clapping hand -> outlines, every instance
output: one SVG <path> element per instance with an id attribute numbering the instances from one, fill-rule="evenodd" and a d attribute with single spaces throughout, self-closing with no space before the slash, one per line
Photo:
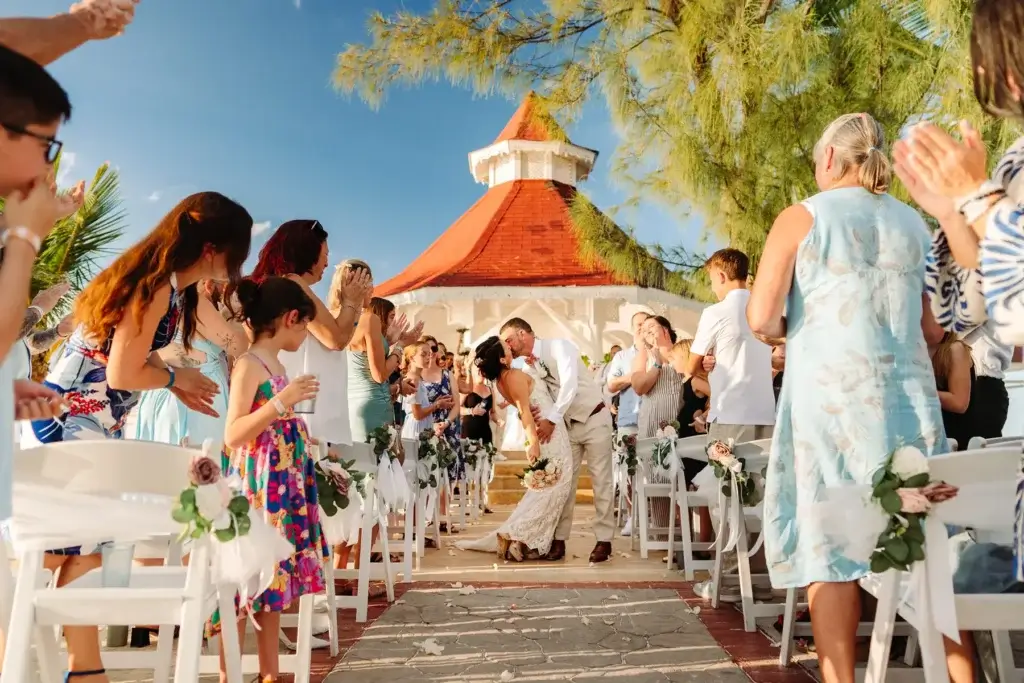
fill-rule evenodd
<path id="1" fill-rule="evenodd" d="M 401 336 L 408 329 L 408 321 L 407 316 L 403 313 L 397 313 L 388 327 L 385 334 L 389 344 L 394 344 L 398 342 Z"/>
<path id="2" fill-rule="evenodd" d="M 341 286 L 341 297 L 343 304 L 357 308 L 361 308 L 365 303 L 373 287 L 372 277 L 365 269 L 357 268 L 348 271 L 344 276 Z"/>
<path id="3" fill-rule="evenodd" d="M 135 6 L 140 0 L 83 0 L 74 4 L 70 9 L 70 13 L 81 21 L 89 33 L 89 39 L 100 40 L 120 35 L 132 20 L 134 16 Z"/>
<path id="4" fill-rule="evenodd" d="M 59 393 L 43 385 L 27 380 L 18 380 L 14 382 L 15 406 L 15 419 L 20 421 L 52 419 L 65 413 L 67 409 L 64 403 L 63 398 Z"/>
<path id="5" fill-rule="evenodd" d="M 55 175 L 51 174 L 51 190 L 57 198 L 59 206 L 59 213 L 58 220 L 65 218 L 72 215 L 76 212 L 84 205 L 86 185 L 84 181 L 80 181 L 73 187 L 68 192 L 62 193 L 57 189 Z"/>
<path id="6" fill-rule="evenodd" d="M 404 346 L 408 346 L 419 340 L 424 328 L 424 321 L 418 322 L 409 329 L 405 330 L 400 336 L 399 340 Z"/>
<path id="7" fill-rule="evenodd" d="M 911 129 L 908 141 L 900 143 L 902 163 L 929 192 L 953 200 L 971 195 L 989 178 L 986 170 L 987 153 L 979 133 L 967 121 L 960 123 L 961 141 L 957 141 L 945 131 L 931 123 L 918 124 Z"/>
<path id="8" fill-rule="evenodd" d="M 68 281 L 63 281 L 38 293 L 33 299 L 31 305 L 41 310 L 44 315 L 48 314 L 57 304 L 70 290 L 71 285 Z"/>

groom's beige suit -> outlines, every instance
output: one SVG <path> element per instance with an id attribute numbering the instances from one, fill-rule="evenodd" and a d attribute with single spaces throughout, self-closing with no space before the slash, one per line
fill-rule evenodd
<path id="1" fill-rule="evenodd" d="M 605 405 L 602 391 L 593 376 L 583 363 L 579 349 L 570 341 L 558 339 L 547 340 L 535 339 L 533 354 L 536 371 L 549 387 L 554 400 L 554 406 L 541 417 L 555 423 L 563 420 L 567 428 L 572 449 L 573 477 L 572 489 L 555 530 L 554 539 L 566 542 L 571 532 L 580 467 L 585 458 L 592 478 L 596 514 L 593 527 L 597 542 L 611 542 L 615 531 L 613 502 L 614 492 L 613 477 L 612 418 Z"/>

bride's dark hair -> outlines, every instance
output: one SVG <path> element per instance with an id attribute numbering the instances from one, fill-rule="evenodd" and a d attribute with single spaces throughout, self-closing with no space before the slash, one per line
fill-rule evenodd
<path id="1" fill-rule="evenodd" d="M 480 343 L 475 349 L 474 362 L 483 378 L 490 381 L 496 381 L 500 376 L 502 372 L 509 368 L 502 363 L 505 353 L 499 336 L 492 336 Z"/>

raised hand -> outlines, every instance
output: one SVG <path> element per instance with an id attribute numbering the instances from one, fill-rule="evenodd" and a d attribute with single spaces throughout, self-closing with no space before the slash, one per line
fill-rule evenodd
<path id="1" fill-rule="evenodd" d="M 72 215 L 76 212 L 84 205 L 86 186 L 85 181 L 79 181 L 72 189 L 65 193 L 61 193 L 57 191 L 54 184 L 54 191 L 57 197 L 59 204 L 59 220 Z"/>
<path id="2" fill-rule="evenodd" d="M 419 321 L 412 328 L 405 331 L 400 335 L 399 341 L 405 346 L 412 344 L 419 340 L 424 328 L 424 321 Z"/>
<path id="3" fill-rule="evenodd" d="M 8 196 L 4 207 L 6 227 L 12 229 L 23 226 L 42 242 L 51 231 L 55 224 L 62 216 L 66 206 L 47 182 L 41 180 L 34 183 L 32 187 L 26 192 L 15 190 Z"/>
<path id="4" fill-rule="evenodd" d="M 65 280 L 51 287 L 38 293 L 33 299 L 31 305 L 36 307 L 43 311 L 44 315 L 48 313 L 55 307 L 62 297 L 69 292 L 71 287 L 70 283 Z"/>
<path id="5" fill-rule="evenodd" d="M 968 122 L 961 122 L 960 127 L 963 140 L 959 142 L 939 127 L 929 123 L 918 124 L 911 129 L 908 142 L 908 153 L 904 155 L 904 164 L 929 192 L 954 200 L 967 196 L 976 191 L 988 178 L 986 169 L 987 153 L 979 135 Z"/>
<path id="6" fill-rule="evenodd" d="M 213 397 L 219 394 L 219 388 L 216 383 L 204 375 L 197 368 L 175 368 L 175 384 L 171 389 L 172 393 L 188 407 L 195 411 L 215 417 L 220 417 L 212 408 Z"/>
<path id="7" fill-rule="evenodd" d="M 341 287 L 341 298 L 344 304 L 359 308 L 363 307 L 373 287 L 372 279 L 366 269 L 359 269 L 349 270 L 345 275 Z"/>
<path id="8" fill-rule="evenodd" d="M 83 0 L 74 4 L 70 9 L 70 14 L 78 18 L 89 33 L 89 39 L 100 40 L 120 35 L 129 23 L 133 20 L 135 7 L 140 0 Z"/>
<path id="9" fill-rule="evenodd" d="M 15 410 L 15 419 L 21 421 L 50 419 L 64 414 L 67 410 L 62 397 L 59 393 L 45 386 L 29 380 L 16 380 L 14 384 Z"/>
<path id="10" fill-rule="evenodd" d="M 406 315 L 402 313 L 397 313 L 388 327 L 386 333 L 386 337 L 389 343 L 393 345 L 398 342 L 402 335 L 408 329 L 408 321 Z"/>

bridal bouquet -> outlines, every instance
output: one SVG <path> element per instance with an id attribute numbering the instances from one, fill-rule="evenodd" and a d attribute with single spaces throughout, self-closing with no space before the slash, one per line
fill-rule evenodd
<path id="1" fill-rule="evenodd" d="M 525 468 L 523 475 L 520 475 L 523 487 L 532 490 L 541 490 L 552 487 L 557 484 L 561 477 L 562 471 L 560 467 L 546 458 L 540 458 L 529 467 Z"/>
<path id="2" fill-rule="evenodd" d="M 652 449 L 652 459 L 654 467 L 668 472 L 674 470 L 673 465 L 678 468 L 678 462 L 673 462 L 675 451 L 673 445 L 678 436 L 679 423 L 674 421 L 670 422 L 664 421 L 660 425 L 654 436 L 657 440 Z"/>

